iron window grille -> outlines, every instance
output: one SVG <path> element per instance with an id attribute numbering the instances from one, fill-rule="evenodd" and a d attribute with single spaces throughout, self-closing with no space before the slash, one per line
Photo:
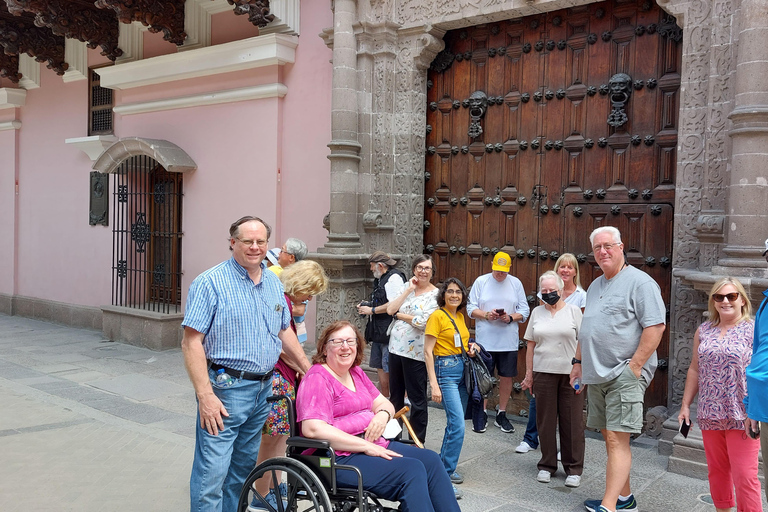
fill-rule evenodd
<path id="1" fill-rule="evenodd" d="M 112 278 L 112 305 L 128 307 L 163 313 L 179 313 L 181 305 L 181 257 L 182 231 L 181 221 L 183 190 L 181 173 L 169 173 L 153 159 L 147 156 L 134 156 L 124 161 L 113 175 L 113 255 Z"/>
<path id="2" fill-rule="evenodd" d="M 89 117 L 88 136 L 113 134 L 113 90 L 100 86 L 100 77 L 96 71 L 92 69 L 90 70 L 89 111 Z"/>

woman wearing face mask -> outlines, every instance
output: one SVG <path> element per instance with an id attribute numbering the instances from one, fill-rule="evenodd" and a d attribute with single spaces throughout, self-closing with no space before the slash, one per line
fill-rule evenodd
<path id="1" fill-rule="evenodd" d="M 537 481 L 547 484 L 558 467 L 556 433 L 559 427 L 562 464 L 567 476 L 565 482 L 567 487 L 579 487 L 583 468 L 585 444 L 583 417 L 584 395 L 570 386 L 569 377 L 573 364 L 582 317 L 581 309 L 575 305 L 566 303 L 562 298 L 564 283 L 561 277 L 553 271 L 546 271 L 539 279 L 540 296 L 544 304 L 533 309 L 524 337 L 528 343 L 526 357 L 526 372 L 522 385 L 523 389 L 530 389 L 536 397 L 536 419 L 542 455 L 538 465 Z"/>

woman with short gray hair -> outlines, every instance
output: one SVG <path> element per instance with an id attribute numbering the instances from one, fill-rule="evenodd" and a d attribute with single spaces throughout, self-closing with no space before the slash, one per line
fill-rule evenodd
<path id="1" fill-rule="evenodd" d="M 569 487 L 579 487 L 583 466 L 585 445 L 583 415 L 584 399 L 581 389 L 575 391 L 570 384 L 570 374 L 573 364 L 582 317 L 581 309 L 575 305 L 566 303 L 562 298 L 564 283 L 561 277 L 553 271 L 547 271 L 539 277 L 540 297 L 543 303 L 532 311 L 524 337 L 528 342 L 526 357 L 526 372 L 522 385 L 523 389 L 530 389 L 536 397 L 536 419 L 542 455 L 538 465 L 537 481 L 547 484 L 558 467 L 557 429 L 560 433 L 561 459 L 566 475 L 565 485 Z"/>

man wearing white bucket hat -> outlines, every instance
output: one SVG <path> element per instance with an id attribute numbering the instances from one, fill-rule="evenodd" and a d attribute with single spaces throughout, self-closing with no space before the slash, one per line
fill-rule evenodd
<path id="1" fill-rule="evenodd" d="M 476 320 L 476 340 L 493 356 L 493 365 L 499 374 L 499 405 L 494 424 L 506 433 L 514 433 L 514 428 L 506 417 L 506 407 L 512 391 L 512 380 L 517 374 L 517 358 L 519 343 L 519 324 L 525 322 L 530 312 L 522 283 L 519 279 L 509 274 L 512 258 L 505 252 L 500 251 L 493 257 L 492 272 L 478 277 L 472 285 L 467 306 L 467 313 Z M 484 432 L 484 427 L 475 431 Z"/>

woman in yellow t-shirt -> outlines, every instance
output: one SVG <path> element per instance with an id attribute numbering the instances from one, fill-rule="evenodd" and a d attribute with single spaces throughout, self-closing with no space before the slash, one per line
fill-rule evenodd
<path id="1" fill-rule="evenodd" d="M 458 311 L 466 306 L 468 294 L 464 285 L 457 278 L 449 278 L 439 287 L 437 301 L 439 309 L 430 316 L 426 324 L 424 354 L 432 395 L 432 400 L 438 403 L 442 401 L 446 414 L 447 422 L 440 454 L 443 463 L 453 483 L 460 483 L 464 480 L 456 471 L 458 461 L 464 438 L 465 423 L 464 418 L 468 400 L 468 395 L 464 379 L 464 365 L 461 344 L 470 355 L 475 354 L 475 344 L 468 345 L 469 335 L 464 316 Z M 460 498 L 462 493 L 454 486 L 455 497 Z"/>

